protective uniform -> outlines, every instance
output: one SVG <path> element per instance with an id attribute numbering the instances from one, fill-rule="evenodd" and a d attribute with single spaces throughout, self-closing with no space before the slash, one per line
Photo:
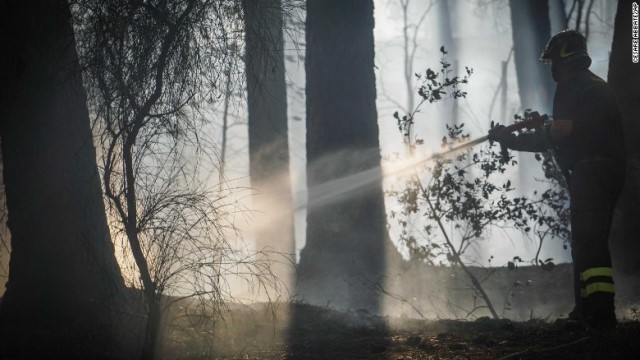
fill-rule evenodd
<path id="1" fill-rule="evenodd" d="M 586 41 L 577 31 L 567 30 L 552 37 L 540 60 L 551 63 L 553 77 L 558 83 L 554 99 L 553 112 L 554 121 L 569 120 L 572 126 L 569 136 L 554 141 L 549 134 L 551 130 L 540 128 L 534 133 L 520 136 L 508 135 L 496 140 L 515 150 L 538 152 L 553 148 L 557 163 L 563 171 L 569 186 L 570 198 L 572 239 L 571 243 L 575 285 L 575 308 L 571 316 L 597 327 L 615 326 L 613 273 L 608 245 L 608 238 L 615 206 L 621 192 L 625 175 L 625 157 L 623 137 L 622 120 L 613 91 L 604 81 L 588 70 L 591 61 L 586 50 Z"/>

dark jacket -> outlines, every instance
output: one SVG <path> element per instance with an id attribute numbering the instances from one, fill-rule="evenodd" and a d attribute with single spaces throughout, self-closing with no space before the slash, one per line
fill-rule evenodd
<path id="1" fill-rule="evenodd" d="M 614 93 L 606 82 L 585 68 L 572 71 L 558 83 L 554 101 L 553 111 L 554 121 L 561 120 L 570 120 L 574 123 L 572 133 L 566 138 L 556 143 L 556 155 L 559 165 L 565 170 L 572 171 L 577 163 L 605 159 L 624 161 L 625 156 L 622 119 Z"/>

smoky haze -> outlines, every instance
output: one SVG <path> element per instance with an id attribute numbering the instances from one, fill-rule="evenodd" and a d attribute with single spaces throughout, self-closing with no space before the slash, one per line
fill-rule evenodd
<path id="1" fill-rule="evenodd" d="M 413 131 L 416 137 L 424 140 L 425 146 L 417 151 L 418 159 L 440 151 L 441 138 L 446 134 L 444 123 L 462 122 L 472 139 L 485 135 L 492 120 L 502 123 L 512 123 L 513 114 L 522 112 L 516 69 L 512 52 L 513 42 L 512 26 L 508 1 L 488 2 L 447 1 L 445 6 L 436 0 L 428 11 L 430 2 L 409 2 L 408 24 L 415 35 L 415 54 L 412 66 L 414 73 L 422 73 L 427 67 L 436 68 L 440 59 L 440 45 L 448 45 L 448 60 L 453 64 L 455 73 L 461 73 L 466 66 L 473 68 L 474 73 L 467 88 L 468 96 L 456 102 L 446 101 L 424 107 L 417 115 Z M 375 5 L 375 24 L 377 104 L 381 151 L 384 158 L 382 169 L 396 166 L 398 156 L 406 154 L 401 134 L 392 115 L 396 110 L 402 114 L 412 102 L 408 100 L 404 75 L 402 8 L 400 2 L 379 0 Z M 301 60 L 287 61 L 287 72 L 290 80 L 289 91 L 289 117 L 292 183 L 295 207 L 296 254 L 304 248 L 307 207 L 357 195 L 388 172 L 377 168 L 318 185 L 316 189 L 306 190 L 305 125 L 304 92 L 304 68 Z M 516 256 L 530 260 L 537 250 L 536 244 L 517 233 L 503 229 L 493 229 L 491 239 L 482 242 L 482 246 L 470 250 L 474 263 L 480 266 L 504 266 Z M 615 7 L 605 1 L 596 1 L 593 8 L 601 20 L 592 21 L 588 47 L 593 60 L 592 70 L 600 76 L 606 77 Z M 530 154 L 514 154 L 519 161 L 527 165 L 521 172 L 511 169 L 505 174 L 518 190 L 530 194 L 545 187 L 538 179 L 545 179 L 538 162 Z M 553 258 L 556 263 L 570 262 L 569 251 L 559 239 L 546 242 L 539 256 L 544 259 Z M 327 171 L 340 163 L 340 155 L 308 165 L 315 168 L 326 167 Z M 289 59 L 296 59 L 302 52 L 290 39 Z M 390 240 L 396 241 L 398 233 L 393 221 L 389 221 Z M 399 187 L 394 176 L 386 176 L 385 188 Z M 386 198 L 387 215 L 397 207 L 394 198 Z M 549 72 L 540 75 L 540 87 L 550 79 Z M 542 49 L 533 49 L 529 51 L 536 62 Z M 557 3 L 551 6 L 552 17 L 557 18 L 558 10 Z M 551 19 L 552 32 L 558 30 L 558 20 Z M 417 103 L 417 80 L 414 79 L 414 104 Z M 526 189 L 520 185 L 521 178 L 527 178 Z M 406 283 L 409 277 L 403 276 L 402 282 Z M 443 21 L 446 12 L 450 16 Z"/>
<path id="2" fill-rule="evenodd" d="M 412 72 L 422 73 L 428 68 L 437 68 L 441 57 L 440 46 L 447 45 L 447 59 L 452 63 L 454 74 L 462 73 L 465 67 L 473 68 L 474 72 L 465 90 L 469 93 L 465 99 L 443 101 L 424 107 L 417 113 L 413 133 L 415 137 L 424 140 L 425 145 L 417 149 L 414 155 L 419 161 L 441 151 L 441 139 L 446 133 L 445 124 L 463 123 L 472 140 L 486 135 L 491 121 L 507 124 L 512 122 L 513 114 L 522 112 L 516 68 L 512 52 L 513 40 L 509 1 L 475 3 L 466 1 L 428 2 L 409 2 L 407 19 L 414 48 Z M 288 109 L 291 184 L 294 204 L 295 252 L 290 258 L 298 259 L 305 243 L 307 208 L 361 195 L 383 177 L 385 189 L 398 188 L 397 176 L 387 176 L 400 164 L 411 164 L 401 134 L 393 117 L 394 112 L 405 113 L 410 105 L 418 103 L 417 80 L 413 78 L 413 99 L 409 102 L 405 71 L 402 7 L 398 1 L 377 0 L 375 4 L 375 62 L 378 121 L 380 132 L 380 153 L 383 157 L 382 166 L 320 184 L 313 189 L 307 189 L 307 164 L 305 152 L 305 81 L 302 37 L 303 29 L 285 32 Z M 538 245 L 517 232 L 506 229 L 493 229 L 490 237 L 468 251 L 473 264 L 479 266 L 504 266 L 516 256 L 527 261 L 533 258 Z M 593 61 L 592 70 L 598 75 L 606 78 L 615 7 L 605 1 L 595 1 L 593 10 L 598 16 L 593 16 L 588 44 Z M 544 175 L 532 154 L 513 154 L 521 165 L 521 170 L 511 168 L 504 174 L 524 196 L 545 188 Z M 227 162 L 237 164 L 227 175 L 239 186 L 248 186 L 246 167 L 246 151 L 242 145 L 245 140 L 242 120 L 246 111 L 240 106 L 231 111 L 241 126 L 232 128 L 230 147 L 234 148 Z M 554 263 L 570 262 L 570 253 L 560 239 L 545 242 L 539 255 L 543 259 L 553 258 Z M 349 162 L 344 159 L 367 155 L 336 153 L 309 164 L 313 171 L 333 171 Z M 287 215 L 287 210 L 282 210 L 265 199 L 268 211 L 260 217 L 259 226 L 275 223 L 274 219 Z M 551 31 L 557 31 L 559 10 L 556 2 L 551 3 Z M 396 243 L 399 233 L 396 222 L 388 219 L 389 238 Z M 399 209 L 395 199 L 388 196 L 385 200 L 387 215 Z M 541 88 L 547 83 L 551 73 L 542 73 L 539 78 Z M 536 61 L 542 49 L 528 49 L 529 54 Z M 400 252 L 406 260 L 408 253 L 400 247 Z M 407 277 L 403 275 L 401 282 L 407 284 Z M 276 179 L 273 186 L 278 187 Z"/>

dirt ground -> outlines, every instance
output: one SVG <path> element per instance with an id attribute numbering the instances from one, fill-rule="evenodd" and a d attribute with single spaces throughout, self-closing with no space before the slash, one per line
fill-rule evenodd
<path id="1" fill-rule="evenodd" d="M 640 358 L 640 328 L 637 323 L 625 323 L 611 333 L 596 333 L 581 329 L 566 329 L 565 326 L 537 322 L 515 323 L 504 321 L 493 321 L 488 319 L 474 322 L 437 322 L 423 329 L 391 331 L 387 333 L 378 333 L 354 330 L 339 334 L 326 335 L 309 333 L 298 341 L 293 343 L 291 351 L 286 354 L 280 354 L 280 358 L 319 359 L 636 359 Z M 321 348 L 312 348 L 314 343 L 324 343 Z"/>
<path id="2" fill-rule="evenodd" d="M 197 344 L 176 332 L 171 333 L 171 340 L 164 350 L 164 358 L 259 359 L 502 359 L 640 359 L 640 324 L 637 319 L 622 320 L 616 329 L 605 332 L 594 331 L 562 320 L 553 321 L 533 320 L 522 322 L 481 318 L 472 321 L 454 320 L 428 320 L 383 318 L 370 315 L 365 312 L 343 312 L 302 304 L 291 304 L 287 315 L 283 315 L 282 308 L 236 313 L 233 320 L 220 325 L 206 349 L 202 347 L 195 351 Z"/>

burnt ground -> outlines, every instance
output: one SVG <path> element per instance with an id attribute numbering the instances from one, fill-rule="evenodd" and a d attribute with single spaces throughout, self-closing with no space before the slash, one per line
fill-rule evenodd
<path id="1" fill-rule="evenodd" d="M 357 312 L 343 312 L 297 303 L 292 305 L 289 315 L 283 316 L 281 308 L 266 311 L 253 309 L 249 317 L 235 313 L 235 320 L 220 326 L 208 348 L 195 350 L 194 343 L 174 331 L 170 336 L 172 340 L 163 351 L 165 358 L 261 359 L 538 359 L 640 359 L 640 324 L 637 318 L 623 321 L 615 329 L 605 332 L 599 332 L 559 320 L 551 322 L 536 319 L 524 322 L 480 318 L 472 321 L 458 320 L 428 320 L 383 318 Z"/>
<path id="2" fill-rule="evenodd" d="M 612 332 L 605 334 L 594 333 L 583 329 L 567 330 L 564 326 L 533 321 L 525 323 L 517 323 L 482 319 L 474 322 L 458 321 L 440 321 L 420 326 L 412 330 L 406 329 L 392 330 L 388 332 L 375 332 L 354 329 L 340 333 L 320 334 L 310 331 L 291 344 L 290 358 L 312 359 L 503 359 L 640 359 L 640 326 L 636 323 L 625 323 Z M 281 354 L 284 359 L 288 354 Z"/>

